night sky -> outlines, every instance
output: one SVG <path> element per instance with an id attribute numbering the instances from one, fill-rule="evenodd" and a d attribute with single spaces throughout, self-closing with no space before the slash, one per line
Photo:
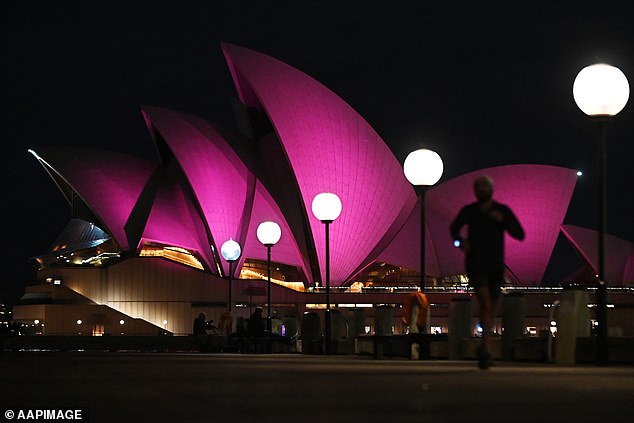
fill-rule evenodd
<path id="1" fill-rule="evenodd" d="M 70 209 L 59 190 L 27 149 L 52 146 L 90 146 L 150 157 L 155 153 L 139 110 L 142 105 L 159 106 L 198 115 L 212 122 L 235 128 L 229 99 L 236 93 L 218 43 L 225 41 L 247 47 L 279 59 L 320 81 L 352 106 L 375 128 L 401 162 L 411 150 L 425 146 L 438 152 L 445 162 L 444 180 L 484 167 L 521 163 L 541 163 L 583 170 L 564 223 L 596 229 L 596 128 L 575 105 L 571 88 L 577 72 L 591 63 L 604 62 L 619 67 L 634 84 L 634 30 L 626 1 L 573 1 L 493 2 L 370 1 L 366 2 L 277 1 L 259 2 L 225 1 L 189 2 L 60 2 L 6 1 L 1 4 L 3 73 L 2 154 L 3 205 L 2 222 L 3 247 L 1 299 L 13 304 L 35 274 L 28 258 L 46 252 L 69 219 Z M 611 123 L 609 133 L 609 233 L 634 242 L 632 168 L 634 154 L 634 99 Z M 581 263 L 564 240 L 559 240 L 545 279 L 550 283 L 574 272 Z"/>

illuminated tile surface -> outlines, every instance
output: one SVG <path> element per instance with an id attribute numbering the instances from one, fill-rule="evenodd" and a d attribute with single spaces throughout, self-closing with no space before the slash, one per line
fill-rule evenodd
<path id="1" fill-rule="evenodd" d="M 146 183 L 157 166 L 151 162 L 120 153 L 91 149 L 54 148 L 37 150 L 38 155 L 45 161 L 44 165 L 50 173 L 51 168 L 67 182 L 81 197 L 84 201 L 106 226 L 105 230 L 115 238 L 124 251 L 136 246 L 129 246 L 124 227 L 133 208 Z"/>
<path id="2" fill-rule="evenodd" d="M 606 234 L 605 241 L 605 277 L 608 284 L 615 285 L 621 285 L 634 282 L 634 244 L 628 241 Z M 598 231 L 571 225 L 562 225 L 561 229 L 564 234 L 588 265 L 592 268 L 594 272 L 598 272 Z"/>
<path id="3" fill-rule="evenodd" d="M 331 280 L 336 286 L 350 278 L 358 267 L 374 260 L 371 256 L 376 246 L 390 229 L 403 209 L 414 205 L 414 191 L 404 177 L 401 165 L 378 135 L 362 117 L 341 99 L 317 81 L 280 61 L 245 48 L 224 44 L 223 46 L 241 101 L 248 106 L 263 108 L 273 125 L 295 174 L 307 213 L 323 278 L 325 270 L 325 233 L 323 225 L 313 216 L 310 207 L 314 196 L 322 192 L 333 192 L 341 198 L 343 205 L 342 215 L 331 225 Z"/>
<path id="4" fill-rule="evenodd" d="M 523 285 L 537 285 L 541 282 L 556 241 L 560 226 L 564 219 L 577 178 L 575 170 L 543 165 L 510 165 L 485 169 L 463 175 L 433 187 L 427 194 L 427 240 L 426 259 L 427 273 L 434 276 L 446 276 L 464 273 L 464 258 L 461 251 L 453 247 L 449 229 L 450 223 L 464 205 L 475 201 L 472 185 L 478 175 L 489 175 L 495 182 L 494 199 L 509 206 L 519 219 L 526 233 L 526 239 L 520 242 L 507 235 L 505 239 L 505 262 Z M 420 204 L 392 243 L 380 256 L 381 260 L 418 270 L 420 266 Z"/>

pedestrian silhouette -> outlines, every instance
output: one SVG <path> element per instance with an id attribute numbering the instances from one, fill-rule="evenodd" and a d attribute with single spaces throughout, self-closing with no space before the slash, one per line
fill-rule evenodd
<path id="1" fill-rule="evenodd" d="M 207 334 L 206 330 L 207 326 L 206 315 L 204 312 L 200 312 L 202 313 L 199 313 L 198 317 L 194 319 L 193 326 L 193 334 L 196 336 L 201 335 L 205 335 Z"/>
<path id="2" fill-rule="evenodd" d="M 525 236 L 524 231 L 516 216 L 509 207 L 493 200 L 493 180 L 487 176 L 480 176 L 474 182 L 474 191 L 477 201 L 462 208 L 450 226 L 450 230 L 455 246 L 460 248 L 465 254 L 465 266 L 470 285 L 475 289 L 480 308 L 480 324 L 482 328 L 482 341 L 478 351 L 479 365 L 480 369 L 486 369 L 492 365 L 492 356 L 490 352 L 490 344 L 494 310 L 504 282 L 504 232 L 508 232 L 514 239 L 523 240 Z M 463 238 L 460 230 L 467 225 L 467 236 Z"/>

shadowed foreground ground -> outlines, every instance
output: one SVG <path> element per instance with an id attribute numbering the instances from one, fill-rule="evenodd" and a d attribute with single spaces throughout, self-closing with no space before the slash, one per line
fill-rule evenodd
<path id="1" fill-rule="evenodd" d="M 499 363 L 488 371 L 478 371 L 475 362 L 380 360 L 354 356 L 240 355 L 49 352 L 14 352 L 0 355 L 0 419 L 4 419 L 5 410 L 44 408 L 83 408 L 88 410 L 91 422 L 127 421 L 198 422 L 452 422 L 497 421 L 513 422 L 584 421 L 630 421 L 634 394 L 634 367 L 597 367 L 591 366 L 557 367 L 545 364 Z"/>

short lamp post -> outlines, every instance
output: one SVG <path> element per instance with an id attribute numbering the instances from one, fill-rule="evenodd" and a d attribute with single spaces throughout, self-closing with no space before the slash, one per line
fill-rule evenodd
<path id="1" fill-rule="evenodd" d="M 596 360 L 598 365 L 608 365 L 608 341 L 607 284 L 605 280 L 605 236 L 607 229 L 607 126 L 610 119 L 624 108 L 629 98 L 629 85 L 626 77 L 620 69 L 606 64 L 601 63 L 585 67 L 576 76 L 573 86 L 573 97 L 578 107 L 587 115 L 598 122 L 599 128 L 599 134 L 597 154 L 598 180 L 598 224 L 599 228 L 598 245 L 598 279 L 596 299 L 597 303 L 597 351 Z"/>
<path id="2" fill-rule="evenodd" d="M 229 263 L 228 284 L 228 310 L 230 314 L 233 310 L 232 309 L 232 279 L 233 273 L 232 264 L 240 257 L 241 253 L 241 248 L 239 243 L 231 239 L 229 239 L 222 244 L 221 249 L 221 254 L 225 260 Z"/>
<path id="3" fill-rule="evenodd" d="M 420 265 L 421 269 L 420 284 L 420 290 L 424 293 L 425 286 L 426 264 L 426 192 L 429 187 L 437 183 L 441 177 L 443 172 L 443 163 L 441 158 L 436 152 L 426 149 L 419 149 L 410 153 L 405 160 L 404 165 L 404 173 L 407 179 L 415 188 L 421 199 L 421 250 Z"/>
<path id="4" fill-rule="evenodd" d="M 312 202 L 312 209 L 313 215 L 325 225 L 325 259 L 326 293 L 325 331 L 325 352 L 327 355 L 331 354 L 331 331 L 330 276 L 330 258 L 329 235 L 329 225 L 337 219 L 341 213 L 342 209 L 342 205 L 341 201 L 337 195 L 333 193 L 324 192 L 315 196 Z"/>
<path id="5" fill-rule="evenodd" d="M 276 222 L 270 221 L 261 222 L 257 229 L 257 238 L 267 249 L 267 330 L 271 331 L 272 328 L 271 323 L 271 248 L 281 239 L 281 228 Z"/>

